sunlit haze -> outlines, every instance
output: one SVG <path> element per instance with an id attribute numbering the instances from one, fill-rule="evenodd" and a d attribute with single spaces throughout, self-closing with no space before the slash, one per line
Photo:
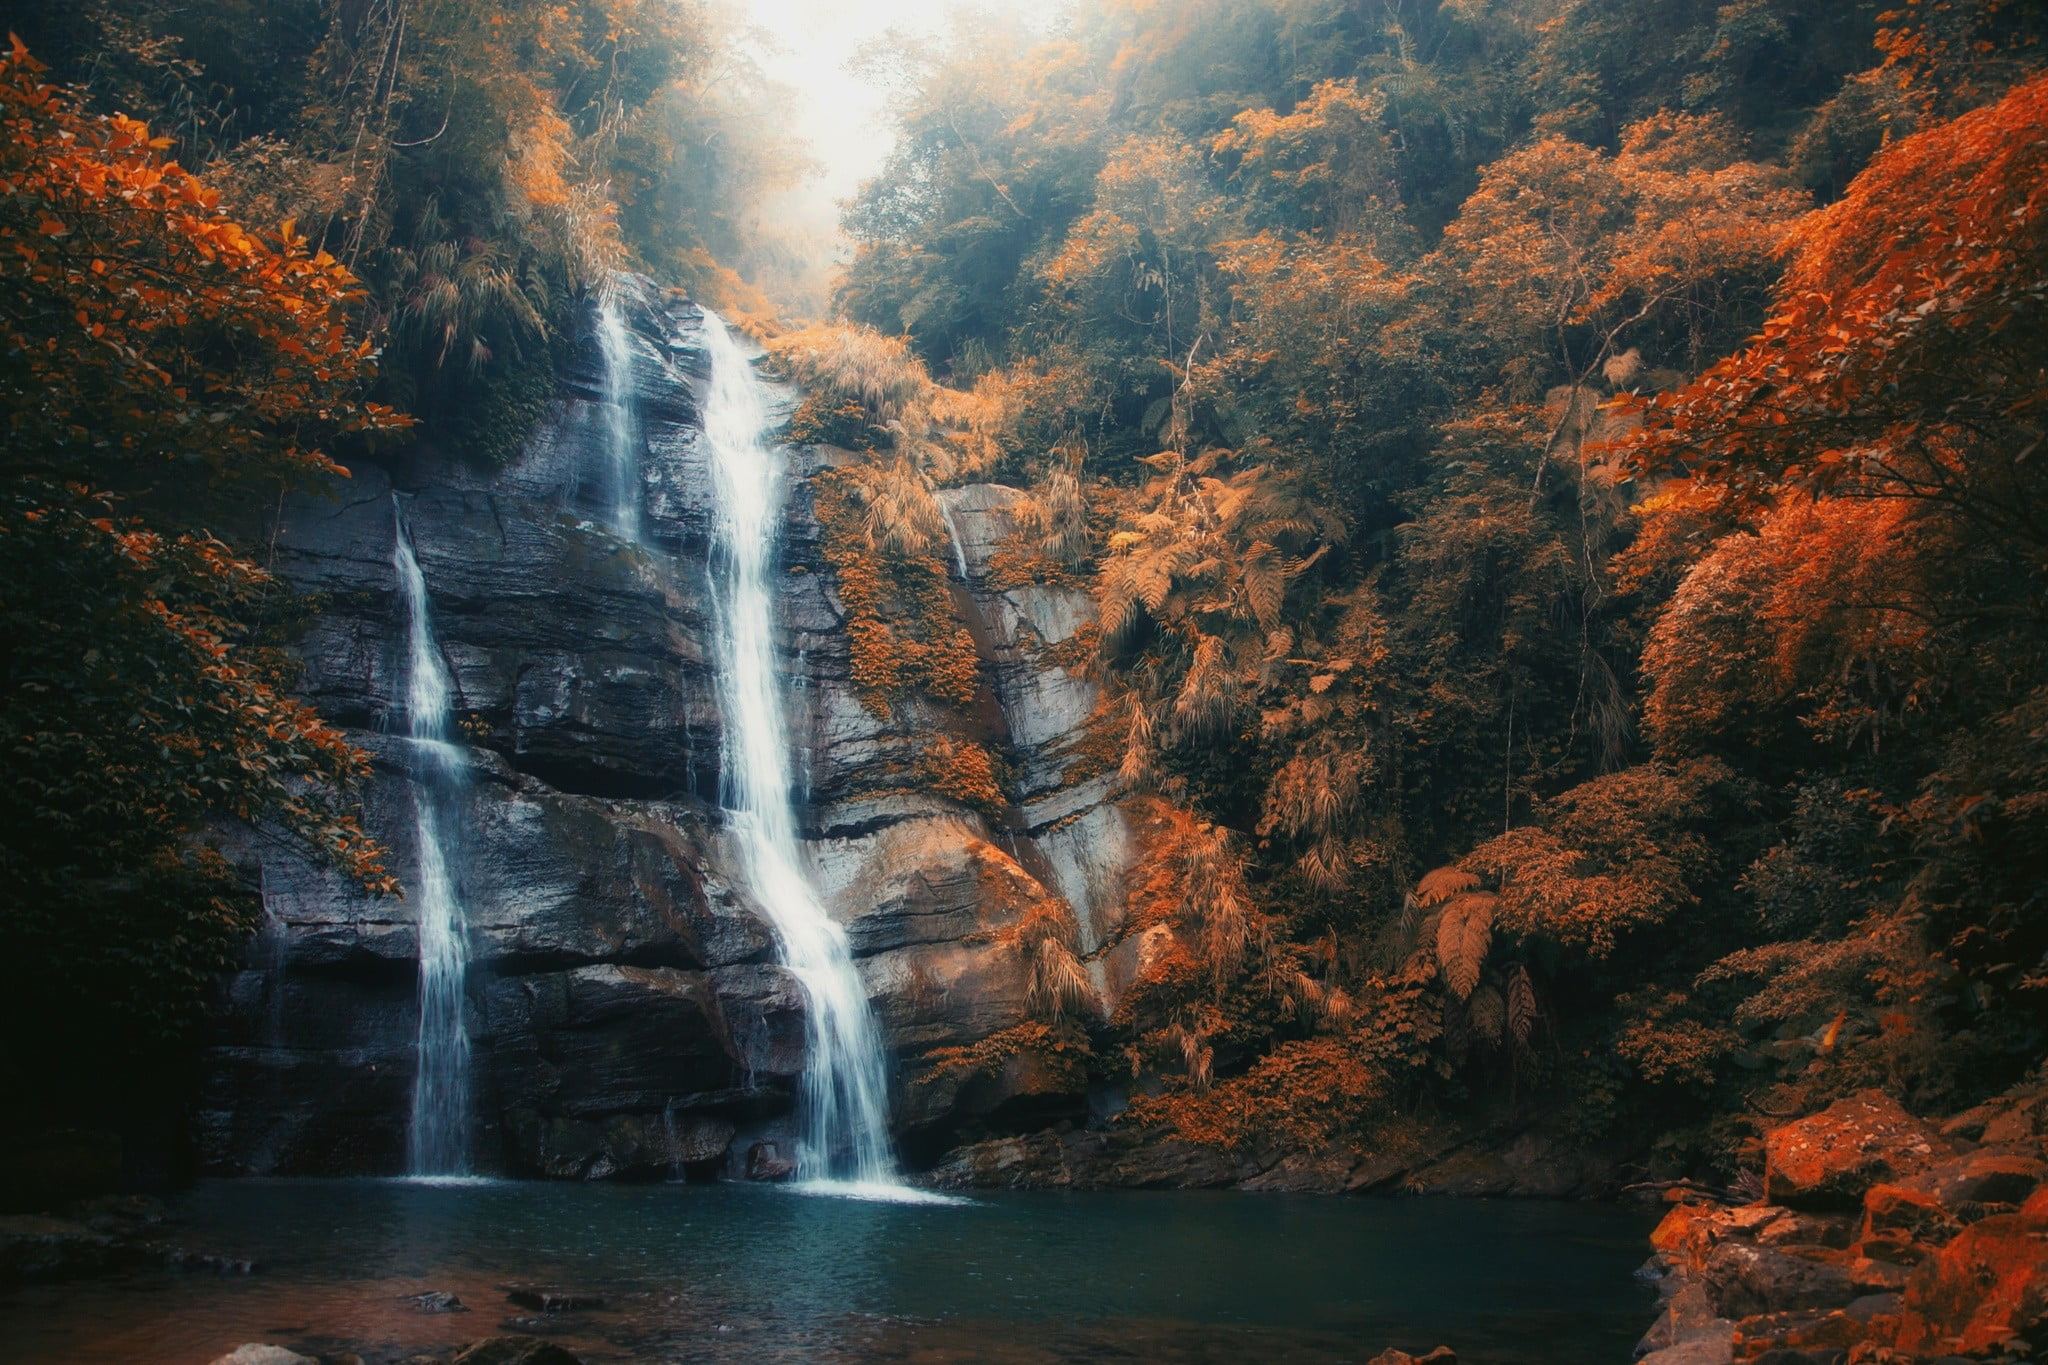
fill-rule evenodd
<path id="1" fill-rule="evenodd" d="M 760 60 L 772 78 L 791 87 L 795 98 L 789 113 L 791 125 L 820 163 L 820 175 L 802 198 L 821 209 L 848 197 L 881 166 L 892 143 L 886 93 L 862 82 L 848 66 L 862 46 L 894 29 L 910 36 L 938 37 L 961 7 L 938 0 L 747 0 L 747 15 L 761 31 Z M 1034 19 L 1053 13 L 1060 6 L 1040 0 L 997 0 L 972 7 Z"/>

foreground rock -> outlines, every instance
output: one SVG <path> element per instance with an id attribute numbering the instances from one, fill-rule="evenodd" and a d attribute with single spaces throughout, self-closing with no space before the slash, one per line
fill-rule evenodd
<path id="1" fill-rule="evenodd" d="M 1796 1207 L 1854 1207 L 1871 1185 L 1917 1173 L 1953 1150 L 1934 1128 L 1909 1115 L 1893 1098 L 1871 1089 L 1835 1102 L 1822 1112 L 1772 1131 L 1765 1139 L 1765 1194 L 1775 1202 Z"/>
<path id="2" fill-rule="evenodd" d="M 558 1345 L 532 1336 L 506 1335 L 483 1339 L 460 1347 L 451 1356 L 417 1355 L 407 1358 L 401 1365 L 583 1365 L 582 1358 Z M 209 1365 L 360 1365 L 364 1357 L 352 1351 L 337 1355 L 309 1356 L 275 1344 L 249 1343 L 214 1359 Z"/>
<path id="3" fill-rule="evenodd" d="M 248 1258 L 187 1245 L 175 1235 L 168 1213 L 158 1201 L 145 1195 L 104 1196 L 70 1207 L 57 1216 L 38 1214 L 0 1215 L 0 1285 L 30 1281 L 61 1280 L 150 1265 L 203 1273 L 246 1276 L 257 1268 Z"/>
<path id="4" fill-rule="evenodd" d="M 1786 1365 L 1881 1359 L 1896 1365 L 1982 1355 L 2035 1331 L 2048 1316 L 2048 1155 L 2033 1117 L 2048 1086 L 2018 1089 L 1963 1126 L 1983 1137 L 2000 1121 L 2002 1142 L 1977 1147 L 1953 1121 L 1938 1131 L 1877 1092 L 1863 1092 L 1765 1135 L 1767 1202 L 1733 1208 L 1686 1192 L 1651 1235 L 1655 1253 L 1642 1273 L 1659 1284 L 1664 1310 L 1637 1350 L 1652 1365 L 1716 1365 L 1749 1360 Z"/>

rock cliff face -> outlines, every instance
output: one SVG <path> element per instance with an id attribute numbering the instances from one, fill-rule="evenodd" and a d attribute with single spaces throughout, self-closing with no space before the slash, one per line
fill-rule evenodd
<path id="1" fill-rule="evenodd" d="M 402 881 L 419 865 L 411 815 L 418 790 L 401 730 L 405 624 L 391 557 L 399 508 L 409 526 L 450 676 L 469 769 L 451 860 L 471 943 L 465 1017 L 472 1048 L 472 1160 L 479 1171 L 578 1178 L 740 1173 L 754 1141 L 787 1138 L 804 1037 L 802 990 L 781 968 L 720 820 L 720 748 L 706 559 L 714 496 L 697 417 L 706 367 L 698 308 L 640 285 L 628 292 L 643 519 L 633 542 L 608 531 L 606 384 L 593 341 L 554 411 L 511 467 L 489 474 L 420 457 L 392 468 L 361 467 L 328 498 L 288 504 L 278 536 L 278 569 L 321 607 L 302 643 L 305 692 L 378 760 L 365 811 Z M 1012 827 L 998 830 L 964 806 L 902 786 L 928 718 L 911 705 L 879 720 L 854 695 L 844 614 L 820 554 L 804 478 L 834 451 L 793 449 L 779 622 L 808 854 L 829 909 L 846 924 L 896 1065 L 892 1109 L 905 1150 L 917 1153 L 1079 1112 L 1080 1103 L 1028 1067 L 970 1077 L 934 1066 L 934 1051 L 973 1043 L 1023 1020 L 1027 967 L 1001 933 L 1050 891 L 1075 907 L 1083 947 L 1096 948 L 1114 926 L 1130 837 L 1104 785 L 1067 781 L 1073 744 L 1096 699 L 1089 684 L 1039 657 L 1087 622 L 1085 595 L 1041 588 L 997 590 L 985 581 L 1016 493 L 985 486 L 948 494 L 966 568 L 959 608 L 988 645 L 985 669 L 1021 780 Z M 390 1173 L 402 1168 L 415 1061 L 418 930 L 410 901 L 364 897 L 280 843 L 252 837 L 242 852 L 263 893 L 267 924 L 226 992 L 218 1042 L 207 1054 L 198 1136 L 207 1166 L 222 1173 Z M 1106 1007 L 1118 984 L 1113 954 L 1096 968 Z"/>

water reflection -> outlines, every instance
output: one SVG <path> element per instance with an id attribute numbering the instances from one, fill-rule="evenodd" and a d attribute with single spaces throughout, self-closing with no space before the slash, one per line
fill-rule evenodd
<path id="1" fill-rule="evenodd" d="M 950 1207 L 869 1202 L 757 1187 L 601 1187 L 499 1183 L 247 1181 L 208 1183 L 183 1202 L 186 1241 L 257 1255 L 266 1269 L 246 1279 L 153 1272 L 15 1291 L 0 1298 L 0 1357 L 13 1361 L 194 1360 L 255 1340 L 392 1361 L 510 1330 L 549 1335 L 592 1360 L 825 1361 L 1364 1360 L 1390 1344 L 1417 1351 L 1446 1342 L 1466 1361 L 1519 1365 L 1622 1359 L 1649 1317 L 1649 1294 L 1628 1278 L 1642 1254 L 1645 1219 L 1608 1209 L 1543 1204 L 1315 1199 L 1225 1194 L 986 1194 Z M 603 1306 L 549 1315 L 508 1302 L 505 1286 L 524 1282 L 604 1298 Z M 424 1314 L 412 1296 L 453 1292 L 470 1312 Z"/>

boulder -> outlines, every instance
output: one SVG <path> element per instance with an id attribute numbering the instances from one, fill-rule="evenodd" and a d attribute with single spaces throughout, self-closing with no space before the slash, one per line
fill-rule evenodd
<path id="1" fill-rule="evenodd" d="M 1855 1238 L 1856 1224 L 1848 1215 L 1817 1213 L 1780 1209 L 1777 1216 L 1758 1230 L 1756 1239 L 1760 1245 L 1783 1247 L 1813 1246 L 1839 1250 L 1848 1248 Z"/>
<path id="2" fill-rule="evenodd" d="M 1774 1202 L 1805 1208 L 1854 1207 L 1872 1185 L 1913 1175 L 1954 1154 L 1952 1148 L 1934 1129 L 1906 1112 L 1895 1100 L 1878 1090 L 1867 1090 L 1837 1101 L 1821 1112 L 1771 1131 L 1765 1136 L 1766 1196 Z"/>
<path id="3" fill-rule="evenodd" d="M 784 1156 L 778 1143 L 770 1141 L 754 1143 L 748 1150 L 746 1161 L 746 1175 L 749 1180 L 771 1182 L 792 1180 L 796 1174 L 796 1163 L 793 1158 Z"/>
<path id="4" fill-rule="evenodd" d="M 1897 1343 L 1901 1350 L 1966 1354 L 1985 1351 L 2023 1333 L 2048 1314 L 2048 1199 L 2043 1199 L 2040 1212 L 1993 1215 L 1968 1226 L 1914 1274 L 1904 1290 L 1903 1315 Z"/>
<path id="5" fill-rule="evenodd" d="M 1725 1239 L 1761 1240 L 1761 1233 L 1787 1218 L 1787 1210 L 1769 1205 L 1726 1206 L 1695 1198 L 1674 1204 L 1650 1235 L 1653 1247 L 1670 1258 L 1675 1265 L 1692 1272 L 1700 1269 L 1713 1249 Z"/>
<path id="6" fill-rule="evenodd" d="M 1894 1240 L 1920 1238 L 1935 1232 L 1950 1221 L 1950 1213 L 1933 1193 L 1904 1184 L 1881 1183 L 1872 1187 L 1864 1196 L 1865 1218 L 1863 1229 L 1863 1240 L 1882 1239 Z"/>
<path id="7" fill-rule="evenodd" d="M 2039 1157 L 2021 1152 L 1985 1149 L 1943 1163 L 1899 1182 L 1898 1188 L 1926 1195 L 1950 1214 L 1969 1212 L 1984 1205 L 2023 1203 L 2048 1177 L 2048 1164 Z"/>
<path id="8" fill-rule="evenodd" d="M 1704 1288 L 1694 1276 L 1675 1272 L 1659 1282 L 1659 1292 L 1664 1298 L 1663 1310 L 1636 1345 L 1635 1354 L 1645 1356 L 1700 1339 L 1728 1339 L 1734 1325 L 1716 1311 Z"/>
<path id="9" fill-rule="evenodd" d="M 1903 1289 L 1908 1281 L 1909 1273 L 1907 1268 L 1892 1262 L 1864 1257 L 1856 1257 L 1849 1262 L 1847 1268 L 1853 1288 L 1860 1295 L 1895 1293 Z"/>
<path id="10" fill-rule="evenodd" d="M 1710 1300 L 1719 1314 L 1731 1318 L 1804 1309 L 1839 1308 L 1858 1296 L 1849 1273 L 1842 1265 L 1736 1241 L 1721 1242 L 1708 1256 L 1701 1275 Z"/>
<path id="11" fill-rule="evenodd" d="M 1734 1358 L 1735 1323 L 1726 1319 L 1714 1319 L 1688 1329 L 1677 1340 L 1640 1357 L 1638 1365 L 1730 1365 Z"/>
<path id="12" fill-rule="evenodd" d="M 248 1343 L 238 1347 L 233 1351 L 215 1358 L 209 1365 L 320 1365 L 317 1359 L 276 1345 L 259 1343 Z"/>

